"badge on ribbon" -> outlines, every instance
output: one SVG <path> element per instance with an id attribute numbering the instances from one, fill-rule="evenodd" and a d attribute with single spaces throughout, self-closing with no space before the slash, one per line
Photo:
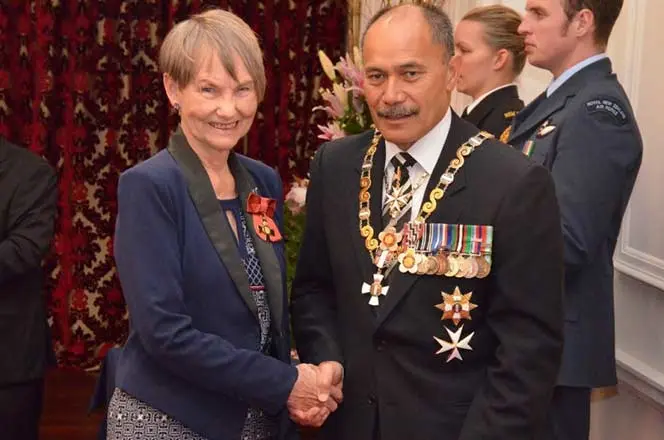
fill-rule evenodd
<path id="1" fill-rule="evenodd" d="M 549 120 L 547 120 L 539 127 L 536 134 L 537 138 L 542 138 L 554 131 L 556 128 L 556 126 L 551 124 Z"/>
<path id="2" fill-rule="evenodd" d="M 247 202 L 247 213 L 251 215 L 253 221 L 254 229 L 258 237 L 265 241 L 273 243 L 282 240 L 282 236 L 274 220 L 277 202 L 273 199 L 260 196 L 253 192 L 249 194 Z"/>

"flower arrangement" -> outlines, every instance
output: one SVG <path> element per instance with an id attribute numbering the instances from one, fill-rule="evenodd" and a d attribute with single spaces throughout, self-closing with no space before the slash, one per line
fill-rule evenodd
<path id="1" fill-rule="evenodd" d="M 318 138 L 326 140 L 334 140 L 353 134 L 360 133 L 370 128 L 372 123 L 371 116 L 365 101 L 363 90 L 364 76 L 359 48 L 355 47 L 352 55 L 346 54 L 335 65 L 323 51 L 318 52 L 319 61 L 326 76 L 332 83 L 331 88 L 321 88 L 319 92 L 323 101 L 323 105 L 315 107 L 313 111 L 324 111 L 328 117 L 328 124 L 317 126 L 320 131 Z M 289 291 L 293 279 L 302 237 L 304 231 L 306 194 L 310 179 L 296 177 L 292 183 L 285 199 L 284 233 L 286 240 L 287 284 Z"/>
<path id="2" fill-rule="evenodd" d="M 320 89 L 320 95 L 326 105 L 314 107 L 314 110 L 322 110 L 326 112 L 329 118 L 327 126 L 317 125 L 321 133 L 318 137 L 327 140 L 334 140 L 350 134 L 360 133 L 370 128 L 372 122 L 370 113 L 366 104 L 363 91 L 364 77 L 359 49 L 355 47 L 353 51 L 353 56 L 347 54 L 334 65 L 327 55 L 323 51 L 319 51 L 318 56 L 325 75 L 332 81 L 331 89 Z"/>
<path id="3" fill-rule="evenodd" d="M 285 198 L 284 229 L 286 259 L 287 265 L 287 284 L 288 292 L 291 292 L 291 287 L 295 272 L 302 236 L 304 231 L 305 219 L 305 213 L 306 193 L 309 182 L 309 179 L 296 177 L 290 189 Z"/>

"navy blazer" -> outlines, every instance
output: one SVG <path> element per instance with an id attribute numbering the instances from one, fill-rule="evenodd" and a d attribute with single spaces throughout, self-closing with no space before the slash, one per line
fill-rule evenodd
<path id="1" fill-rule="evenodd" d="M 561 222 L 564 239 L 565 283 L 565 344 L 558 384 L 566 386 L 591 387 L 611 386 L 617 383 L 615 361 L 613 284 L 613 256 L 624 213 L 642 161 L 642 141 L 636 119 L 626 94 L 612 71 L 611 61 L 607 58 L 590 64 L 573 75 L 547 98 L 545 92 L 516 116 L 508 143 L 519 149 L 529 150 L 533 161 L 546 167 L 552 174 L 561 211 Z"/>
<path id="2" fill-rule="evenodd" d="M 248 281 L 237 247 L 235 237 L 216 197 L 206 172 L 179 129 L 172 137 L 168 148 L 122 174 L 118 191 L 119 210 L 115 238 L 115 257 L 124 294 L 130 313 L 130 334 L 117 365 L 116 386 L 142 401 L 168 414 L 188 427 L 212 440 L 240 438 L 249 405 L 260 408 L 271 414 L 282 414 L 280 439 L 291 433 L 291 426 L 285 406 L 297 376 L 297 369 L 290 364 L 290 349 L 283 241 L 273 245 L 256 237 L 250 215 L 247 219 L 264 273 L 273 324 L 273 358 L 258 352 L 260 331 L 256 305 L 250 293 Z M 280 201 L 276 222 L 282 226 L 282 188 L 276 173 L 266 165 L 232 152 L 229 161 L 241 200 L 246 201 L 251 191 Z"/>

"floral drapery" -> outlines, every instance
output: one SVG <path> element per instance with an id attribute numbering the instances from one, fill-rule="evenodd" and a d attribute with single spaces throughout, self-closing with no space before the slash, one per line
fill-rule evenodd
<path id="1" fill-rule="evenodd" d="M 113 262 L 112 237 L 116 213 L 116 192 L 119 173 L 164 147 L 170 132 L 177 123 L 177 117 L 169 110 L 157 68 L 159 43 L 172 24 L 210 5 L 229 9 L 244 18 L 258 34 L 264 47 L 268 89 L 256 123 L 238 150 L 278 168 L 284 179 L 306 172 L 308 158 L 318 144 L 314 127 L 325 117 L 313 113 L 322 74 L 316 56 L 319 49 L 335 57 L 341 56 L 345 37 L 346 10 L 344 0 L 232 0 L 222 1 L 170 0 L 3 0 L 0 4 L 0 135 L 46 156 L 59 174 L 59 209 L 54 246 L 47 262 L 52 331 L 60 364 L 93 369 L 109 346 L 122 343 L 127 335 L 127 315 Z"/>

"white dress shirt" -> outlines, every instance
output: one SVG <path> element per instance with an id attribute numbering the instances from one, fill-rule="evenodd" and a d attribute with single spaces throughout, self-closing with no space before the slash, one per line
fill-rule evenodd
<path id="1" fill-rule="evenodd" d="M 409 170 L 409 177 L 412 184 L 415 185 L 421 182 L 421 184 L 415 191 L 412 198 L 411 221 L 417 218 L 421 206 L 430 177 L 442 151 L 448 136 L 452 120 L 451 109 L 448 109 L 444 117 L 426 134 L 412 145 L 407 151 L 417 162 Z M 391 182 L 394 174 L 394 168 L 389 161 L 398 153 L 403 151 L 393 143 L 386 140 L 385 144 L 386 150 L 385 165 L 385 180 L 383 183 L 383 206 L 385 205 L 386 197 L 385 182 Z"/>

